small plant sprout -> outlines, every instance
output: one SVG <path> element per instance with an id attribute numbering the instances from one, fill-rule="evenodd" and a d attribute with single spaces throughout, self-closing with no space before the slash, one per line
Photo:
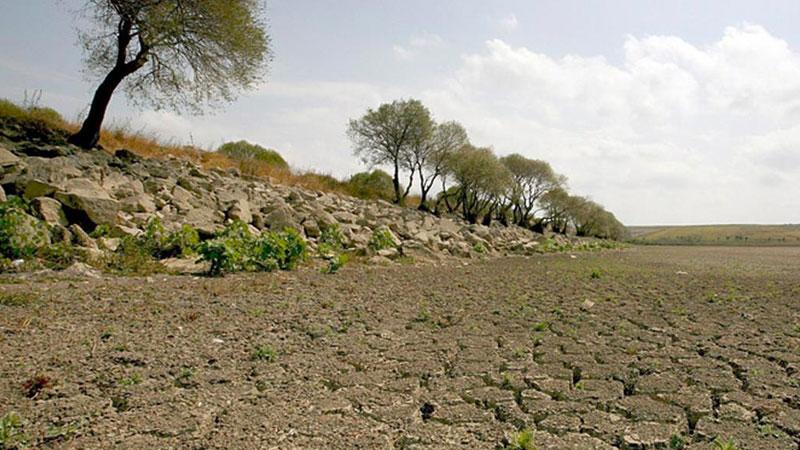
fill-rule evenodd
<path id="1" fill-rule="evenodd" d="M 503 447 L 503 450 L 536 450 L 534 442 L 534 435 L 532 431 L 528 429 L 524 429 L 514 435 L 510 441 Z"/>
<path id="2" fill-rule="evenodd" d="M 257 361 L 274 362 L 277 358 L 277 353 L 271 346 L 267 345 L 258 345 L 254 350 L 251 356 L 251 360 Z"/>
<path id="3" fill-rule="evenodd" d="M 719 439 L 721 438 L 716 438 L 713 443 L 715 450 L 740 450 L 736 443 L 731 437 L 725 440 Z"/>

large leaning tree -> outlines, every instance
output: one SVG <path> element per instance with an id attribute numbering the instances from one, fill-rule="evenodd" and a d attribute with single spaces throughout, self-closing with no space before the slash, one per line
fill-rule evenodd
<path id="1" fill-rule="evenodd" d="M 157 108 L 190 109 L 198 113 L 204 106 L 233 100 L 237 91 L 252 87 L 261 79 L 270 56 L 269 39 L 263 21 L 261 0 L 87 0 L 86 11 L 95 25 L 92 30 L 80 33 L 79 39 L 84 48 L 87 68 L 102 78 L 92 100 L 89 112 L 80 130 L 69 139 L 71 143 L 86 148 L 96 147 L 105 114 L 113 93 L 123 82 L 130 99 L 136 104 L 148 104 Z"/>
<path id="2" fill-rule="evenodd" d="M 412 186 L 417 169 L 413 155 L 413 151 L 429 139 L 434 128 L 434 124 L 428 109 L 418 100 L 411 99 L 407 100 L 398 100 L 380 105 L 377 109 L 370 109 L 361 118 L 350 120 L 347 132 L 354 146 L 354 153 L 370 166 L 389 166 L 392 170 L 392 180 L 394 192 L 394 202 L 402 205 Z M 408 182 L 402 187 L 400 178 L 402 170 L 409 172 Z"/>

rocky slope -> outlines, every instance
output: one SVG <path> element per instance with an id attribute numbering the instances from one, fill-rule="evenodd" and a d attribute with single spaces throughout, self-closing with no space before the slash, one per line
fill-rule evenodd
<path id="1" fill-rule="evenodd" d="M 159 217 L 168 229 L 187 224 L 197 229 L 202 238 L 211 236 L 231 221 L 239 219 L 258 230 L 282 230 L 287 227 L 295 228 L 305 237 L 313 251 L 322 230 L 339 225 L 347 249 L 367 256 L 376 262 L 408 256 L 418 259 L 436 259 L 448 257 L 469 257 L 486 254 L 532 253 L 540 249 L 544 236 L 516 227 L 470 225 L 456 218 L 443 218 L 379 201 L 369 201 L 328 193 L 272 184 L 266 179 L 245 177 L 237 171 L 205 170 L 190 161 L 175 159 L 144 159 L 127 150 L 118 150 L 113 155 L 103 151 L 86 151 L 72 146 L 9 140 L 0 141 L 0 182 L 4 196 L 14 194 L 30 201 L 33 213 L 50 225 L 52 239 L 68 241 L 90 249 L 98 248 L 97 242 L 87 235 L 98 226 L 109 225 L 112 237 L 98 247 L 114 247 L 113 238 L 138 234 L 151 217 Z M 367 247 L 374 230 L 390 230 L 396 247 L 374 252 Z M 548 244 L 566 242 L 563 236 L 552 236 Z"/>

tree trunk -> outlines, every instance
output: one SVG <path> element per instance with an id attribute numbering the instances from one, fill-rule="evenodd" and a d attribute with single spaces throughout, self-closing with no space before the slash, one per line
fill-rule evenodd
<path id="1" fill-rule="evenodd" d="M 115 68 L 107 75 L 96 91 L 93 98 L 88 116 L 84 121 L 80 130 L 69 138 L 69 142 L 73 144 L 86 149 L 90 149 L 96 146 L 99 140 L 101 128 L 107 108 L 114 91 L 124 79 L 125 74 L 122 70 Z"/>
<path id="2" fill-rule="evenodd" d="M 399 163 L 395 160 L 394 164 L 393 185 L 395 196 L 394 204 L 402 205 L 401 191 L 400 193 L 399 169 Z"/>

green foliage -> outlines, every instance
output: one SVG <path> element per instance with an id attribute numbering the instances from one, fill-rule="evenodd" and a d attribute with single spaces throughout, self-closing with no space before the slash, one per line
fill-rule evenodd
<path id="1" fill-rule="evenodd" d="M 265 66 L 269 59 L 269 38 L 266 33 L 260 3 L 250 0 L 206 1 L 181 2 L 177 0 L 148 1 L 133 0 L 89 1 L 86 10 L 87 17 L 95 22 L 78 35 L 86 54 L 85 60 L 89 71 L 103 78 L 113 67 L 127 75 L 127 91 L 131 98 L 140 103 L 149 103 L 156 107 L 191 108 L 198 109 L 203 105 L 232 100 L 236 90 L 252 87 L 262 78 Z M 122 49 L 128 54 L 127 63 L 117 66 L 118 46 L 119 41 L 130 41 L 129 47 Z"/>
<path id="2" fill-rule="evenodd" d="M 82 250 L 64 242 L 60 242 L 39 248 L 36 253 L 36 257 L 42 260 L 46 268 L 56 270 L 62 270 L 67 268 L 76 262 L 86 258 L 85 252 Z"/>
<path id="3" fill-rule="evenodd" d="M 45 246 L 49 243 L 49 231 L 46 225 L 41 221 L 28 214 L 28 207 L 20 198 L 11 196 L 6 202 L 0 203 L 0 255 L 8 259 L 28 258 L 32 257 L 38 248 Z"/>
<path id="4" fill-rule="evenodd" d="M 187 257 L 195 254 L 200 241 L 199 235 L 198 231 L 189 225 L 185 224 L 178 229 L 168 234 L 163 243 L 162 254 L 174 254 L 183 257 Z"/>
<path id="5" fill-rule="evenodd" d="M 96 239 L 103 237 L 111 237 L 111 227 L 107 224 L 101 224 L 97 226 L 90 234 L 91 237 Z"/>
<path id="6" fill-rule="evenodd" d="M 124 386 L 132 386 L 140 384 L 144 381 L 139 373 L 134 373 L 126 377 L 121 378 L 118 382 L 119 385 Z"/>
<path id="7" fill-rule="evenodd" d="M 288 169 L 288 164 L 277 151 L 265 148 L 259 145 L 250 143 L 246 141 L 243 140 L 234 142 L 228 142 L 220 146 L 217 151 L 237 161 L 257 161 L 271 166 Z"/>
<path id="8" fill-rule="evenodd" d="M 356 156 L 371 166 L 385 165 L 395 168 L 412 169 L 413 151 L 425 143 L 431 135 L 434 125 L 430 112 L 419 100 L 410 99 L 406 100 L 398 100 L 380 105 L 377 110 L 369 109 L 361 118 L 349 121 L 348 135 L 354 146 Z M 399 172 L 393 178 L 394 201 L 400 205 L 408 193 L 400 189 Z"/>
<path id="9" fill-rule="evenodd" d="M 0 293 L 0 306 L 23 306 L 28 304 L 35 300 L 36 298 L 34 294 L 27 292 L 10 292 L 6 293 Z"/>
<path id="10" fill-rule="evenodd" d="M 601 271 L 598 269 L 593 269 L 590 276 L 592 280 L 593 279 L 600 279 L 602 275 Z"/>
<path id="11" fill-rule="evenodd" d="M 480 254 L 485 254 L 487 251 L 486 247 L 480 242 L 477 242 L 473 247 L 473 251 Z"/>
<path id="12" fill-rule="evenodd" d="M 22 448 L 25 446 L 29 439 L 27 435 L 22 430 L 22 421 L 19 415 L 13 411 L 4 415 L 0 420 L 0 449 L 7 450 Z"/>
<path id="13" fill-rule="evenodd" d="M 121 274 L 134 275 L 145 275 L 164 271 L 164 267 L 157 261 L 161 259 L 179 256 L 186 257 L 195 254 L 199 245 L 199 233 L 189 225 L 184 225 L 178 229 L 171 232 L 167 231 L 158 217 L 153 217 L 147 222 L 142 233 L 136 236 L 126 236 L 121 239 L 117 249 L 105 262 L 108 270 Z"/>
<path id="14" fill-rule="evenodd" d="M 379 229 L 381 228 L 374 230 L 367 245 L 372 250 L 377 252 L 381 250 L 391 248 L 397 247 L 390 231 L 386 229 Z"/>
<path id="15" fill-rule="evenodd" d="M 713 443 L 716 450 L 738 450 L 739 448 L 734 440 L 730 438 L 723 440 L 720 438 L 716 438 Z"/>
<path id="16" fill-rule="evenodd" d="M 334 225 L 326 227 L 322 230 L 320 237 L 318 240 L 318 252 L 320 256 L 327 259 L 332 256 L 334 256 L 343 250 L 344 246 L 344 237 L 338 224 L 334 224 Z"/>
<path id="17" fill-rule="evenodd" d="M 349 260 L 349 256 L 345 253 L 340 253 L 333 257 L 328 259 L 328 263 L 327 266 L 323 267 L 322 272 L 329 274 L 334 274 L 346 264 Z"/>
<path id="18" fill-rule="evenodd" d="M 211 261 L 210 275 L 220 275 L 226 272 L 246 271 L 250 272 L 261 271 L 270 271 L 278 269 L 291 270 L 306 257 L 306 243 L 296 230 L 288 228 L 282 232 L 263 232 L 259 235 L 254 235 L 243 221 L 234 221 L 212 239 L 201 243 L 198 249 L 202 261 Z"/>
<path id="19" fill-rule="evenodd" d="M 686 444 L 685 443 L 684 439 L 679 435 L 672 435 L 669 442 L 669 448 L 672 450 L 680 450 L 684 449 Z"/>
<path id="20" fill-rule="evenodd" d="M 508 444 L 503 447 L 503 450 L 536 450 L 534 442 L 534 435 L 532 431 L 528 429 L 524 429 L 516 434 L 511 440 Z"/>
<path id="21" fill-rule="evenodd" d="M 250 358 L 255 361 L 261 361 L 272 362 L 276 361 L 277 357 L 277 353 L 271 346 L 267 345 L 258 345 L 254 350 Z"/>
<path id="22" fill-rule="evenodd" d="M 368 172 L 361 172 L 353 175 L 346 181 L 346 189 L 349 194 L 364 199 L 381 199 L 387 201 L 392 201 L 394 196 L 394 190 L 392 182 L 392 177 L 387 173 L 378 169 Z"/>

